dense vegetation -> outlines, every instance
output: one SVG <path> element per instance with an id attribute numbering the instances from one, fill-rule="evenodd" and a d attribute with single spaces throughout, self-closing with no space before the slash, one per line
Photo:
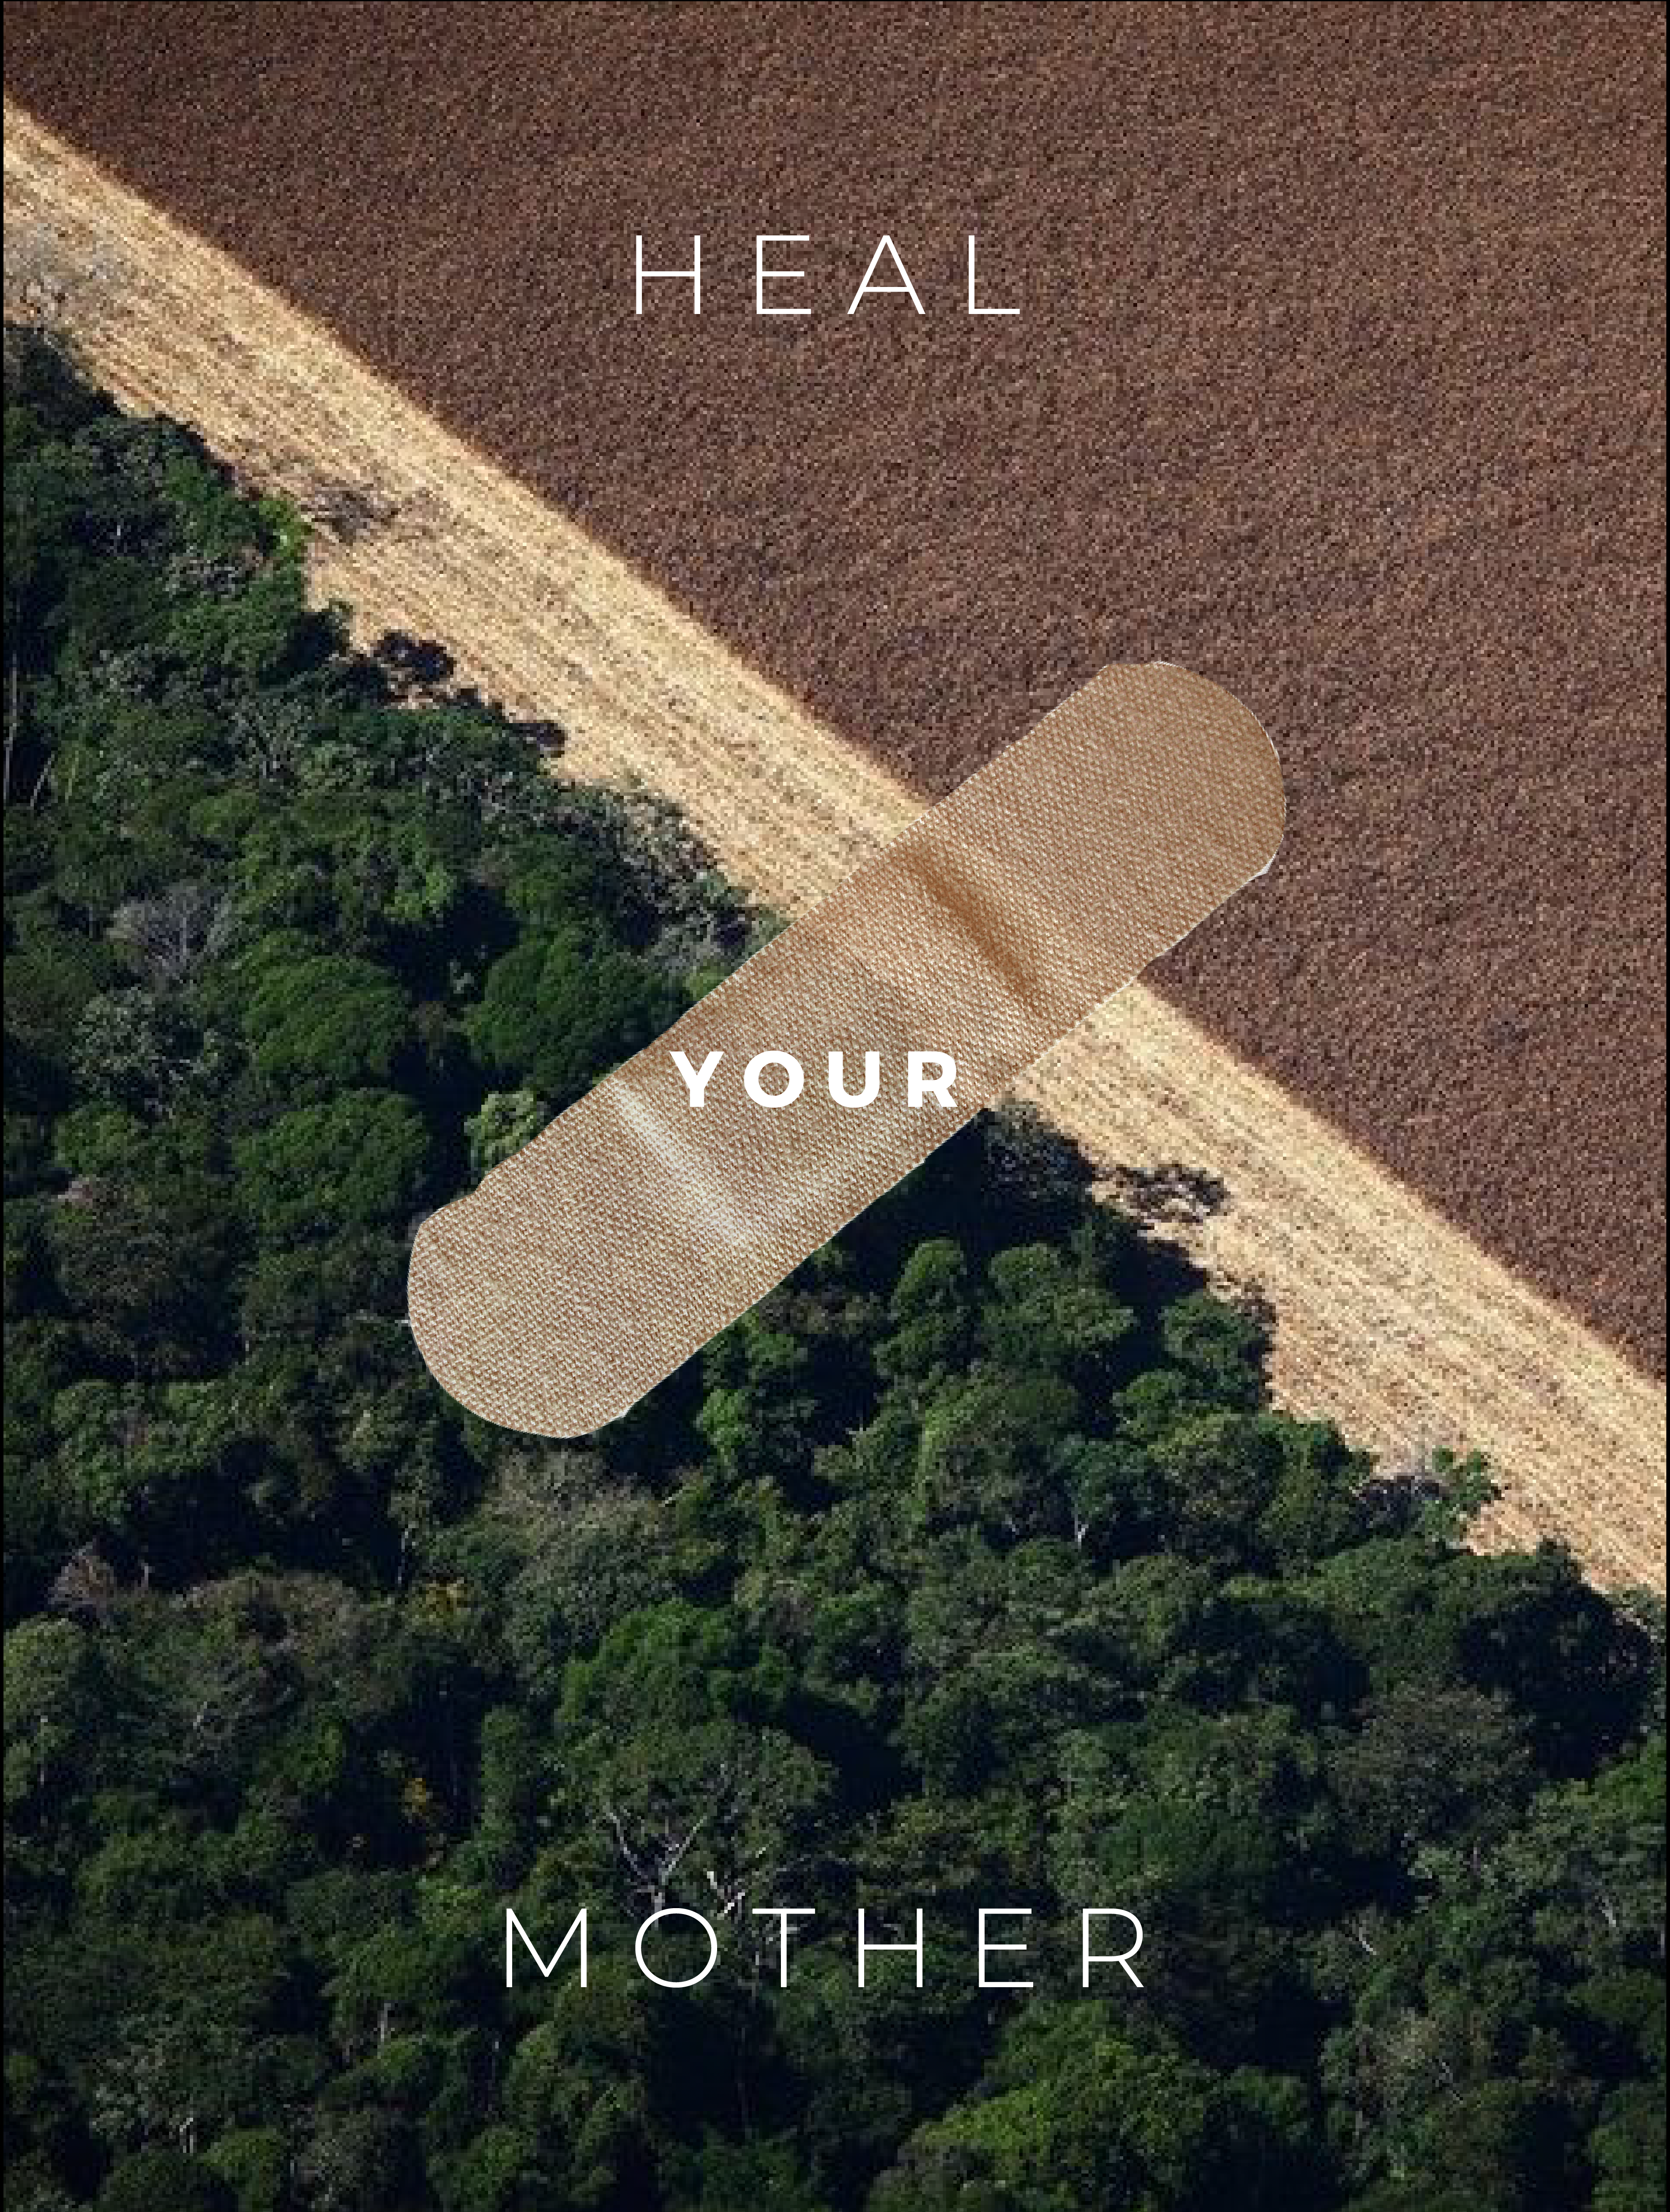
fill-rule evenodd
<path id="1" fill-rule="evenodd" d="M 430 1384 L 402 1318 L 412 1224 L 666 1021 L 746 948 L 747 921 L 655 807 L 557 787 L 528 733 L 449 687 L 443 657 L 398 638 L 367 657 L 304 602 L 294 520 L 239 493 L 179 429 L 118 416 L 36 342 L 14 343 L 7 380 L 7 2202 L 18 2212 L 730 2212 L 1646 2211 L 1661 2200 L 1661 1744 L 1653 1618 L 1591 1591 L 1561 1553 L 1480 1559 L 1460 1545 L 1479 1470 L 1381 1478 L 1333 1431 L 1269 1410 L 1257 1315 L 1214 1297 L 1086 1188 L 1073 1156 L 1021 1119 L 969 1132 L 625 1420 L 576 1449 L 488 1430 Z M 700 1907 L 726 1931 L 720 1973 L 682 1996 L 630 1971 L 630 1929 L 660 1901 Z M 1072 1914 L 1093 1903 L 1141 1912 L 1145 1990 L 1074 1988 Z M 971 1916 L 998 1904 L 1038 1911 L 1035 1996 L 976 1989 Z M 584 1901 L 595 1910 L 593 1984 L 501 1976 L 505 1903 L 551 1948 Z M 855 1986 L 852 1928 L 860 1902 L 895 1927 L 928 1907 L 929 1972 Z M 748 1916 L 766 1903 L 817 1906 L 780 1992 Z"/>

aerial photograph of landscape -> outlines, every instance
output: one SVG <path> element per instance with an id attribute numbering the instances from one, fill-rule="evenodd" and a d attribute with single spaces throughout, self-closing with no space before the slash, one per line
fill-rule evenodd
<path id="1" fill-rule="evenodd" d="M 1664 8 L 1542 0 L 5 0 L 6 2207 L 24 2212 L 1655 2212 L 1665 2197 Z"/>

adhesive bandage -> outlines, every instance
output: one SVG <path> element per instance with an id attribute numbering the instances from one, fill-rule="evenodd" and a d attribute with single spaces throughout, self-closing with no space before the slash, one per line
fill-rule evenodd
<path id="1" fill-rule="evenodd" d="M 863 864 L 824 904 L 786 931 L 465 1196 L 422 1223 L 410 1261 L 410 1314 L 422 1355 L 448 1392 L 492 1422 L 548 1436 L 582 1435 L 622 1413 L 1011 1085 L 1050 1045 L 1272 861 L 1283 832 L 1283 790 L 1275 752 L 1254 716 L 1215 684 L 1167 663 L 1108 668 Z"/>

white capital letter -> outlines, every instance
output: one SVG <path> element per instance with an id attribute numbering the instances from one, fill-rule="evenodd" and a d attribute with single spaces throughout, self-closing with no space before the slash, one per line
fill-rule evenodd
<path id="1" fill-rule="evenodd" d="M 639 1929 L 635 1945 L 637 1965 L 643 1976 L 660 1988 L 680 1990 L 697 1985 L 713 1973 L 719 1956 L 718 1937 L 710 1923 L 701 1915 L 686 1908 L 666 1908 L 652 1915 Z M 659 1922 L 675 1917 L 694 1921 L 707 1936 L 709 1954 L 707 1963 L 698 1973 L 684 1980 L 665 1980 L 647 1966 L 644 1954 L 646 1936 Z"/>
<path id="2" fill-rule="evenodd" d="M 1084 1913 L 1084 1962 L 1083 1987 L 1090 1989 L 1093 1966 L 1114 1963 L 1119 1965 L 1130 1982 L 1139 1989 L 1145 1986 L 1128 1962 L 1143 1947 L 1144 1932 L 1141 1922 L 1134 1913 L 1120 1909 L 1092 1909 Z M 1135 1940 L 1128 1950 L 1121 1954 L 1099 1954 L 1091 1950 L 1094 1934 L 1092 1923 L 1102 1918 L 1119 1918 L 1126 1922 L 1135 1930 Z"/>
<path id="3" fill-rule="evenodd" d="M 996 1981 L 987 1978 L 987 1966 L 989 1954 L 999 1952 L 1015 1953 L 1026 1951 L 1027 1943 L 998 1943 L 987 1942 L 987 1925 L 991 1919 L 1006 1917 L 1032 1917 L 1030 1908 L 999 1908 L 981 1911 L 979 1917 L 979 1960 L 981 1988 L 1028 1991 L 1035 1986 L 1032 1981 Z"/>
<path id="4" fill-rule="evenodd" d="M 809 242 L 810 234 L 756 234 L 756 315 L 809 315 L 812 310 L 807 306 L 768 306 L 765 304 L 764 289 L 767 278 L 802 278 L 805 273 L 802 270 L 781 268 L 767 269 L 763 249 L 768 243 Z"/>
<path id="5" fill-rule="evenodd" d="M 895 1944 L 870 1943 L 867 1940 L 867 1914 L 861 1907 L 859 1912 L 858 1964 L 859 1989 L 867 1988 L 866 1964 L 869 1954 L 909 1953 L 914 1954 L 916 1963 L 915 1984 L 919 1990 L 924 1986 L 925 1947 L 924 1911 L 920 1908 L 915 1911 L 916 1937 L 914 1943 Z"/>
<path id="6" fill-rule="evenodd" d="M 548 1979 L 577 1932 L 580 1938 L 580 1979 L 582 1989 L 588 1986 L 588 1910 L 582 1907 L 550 1961 L 543 1960 L 513 1910 L 507 1906 L 505 1936 L 505 1977 L 507 1988 L 513 1987 L 513 1937 L 519 1937 L 540 1970 L 541 1977 Z"/>
<path id="7" fill-rule="evenodd" d="M 890 235 L 883 234 L 847 311 L 849 316 L 853 313 L 868 292 L 908 294 L 919 316 L 926 312 Z M 890 256 L 903 282 L 896 284 L 871 283 L 871 279 L 884 250 Z"/>
<path id="8" fill-rule="evenodd" d="M 968 311 L 970 315 L 1005 316 L 1019 315 L 1019 307 L 986 307 L 976 305 L 976 244 L 975 234 L 968 236 L 969 282 L 968 286 Z"/>
<path id="9" fill-rule="evenodd" d="M 956 1103 L 950 1090 L 956 1077 L 956 1063 L 950 1056 L 935 1052 L 910 1052 L 908 1056 L 908 1104 L 913 1108 L 920 1108 L 930 1093 L 942 1108 L 955 1109 Z M 930 1077 L 926 1071 L 931 1061 L 941 1070 L 938 1075 Z"/>
<path id="10" fill-rule="evenodd" d="M 816 1917 L 815 1910 L 808 1908 L 755 1908 L 752 1917 L 776 1919 L 780 1923 L 779 1937 L 780 1987 L 786 1989 L 789 1978 L 789 1955 L 792 1923 L 795 1921 Z"/>
<path id="11" fill-rule="evenodd" d="M 788 1105 L 799 1097 L 804 1087 L 804 1071 L 799 1062 L 791 1055 L 781 1052 L 765 1052 L 753 1057 L 744 1071 L 744 1084 L 747 1094 L 756 1104 L 771 1109 Z M 771 1065 L 783 1067 L 786 1074 L 786 1088 L 774 1095 L 765 1092 L 760 1079 L 762 1072 Z"/>
<path id="12" fill-rule="evenodd" d="M 649 270 L 644 266 L 642 234 L 635 236 L 635 266 L 636 270 L 635 313 L 641 317 L 643 313 L 643 289 L 646 279 L 690 277 L 694 284 L 694 313 L 701 313 L 701 234 L 695 234 L 693 241 L 694 260 L 691 268 L 681 270 Z"/>
<path id="13" fill-rule="evenodd" d="M 831 1099 L 843 1107 L 856 1109 L 869 1105 L 878 1095 L 880 1079 L 880 1053 L 873 1050 L 865 1052 L 864 1088 L 859 1095 L 849 1094 L 845 1088 L 845 1055 L 837 1050 L 830 1052 L 829 1067 L 829 1088 Z"/>
<path id="14" fill-rule="evenodd" d="M 671 1057 L 684 1081 L 689 1095 L 689 1102 L 693 1109 L 702 1109 L 707 1083 L 723 1056 L 722 1051 L 716 1049 L 709 1052 L 699 1070 L 694 1067 L 682 1049 L 673 1049 Z"/>

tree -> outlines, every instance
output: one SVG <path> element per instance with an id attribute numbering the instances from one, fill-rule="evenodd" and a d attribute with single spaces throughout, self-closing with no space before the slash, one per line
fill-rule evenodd
<path id="1" fill-rule="evenodd" d="M 293 1109 L 236 1145 L 240 1194 L 262 1235 L 276 1242 L 333 1233 L 342 1226 L 392 1225 L 410 1213 L 417 1200 L 428 1158 L 428 1140 L 422 1117 L 409 1101 L 396 1093 L 370 1088 L 343 1091 L 324 1103 Z"/>
<path id="2" fill-rule="evenodd" d="M 223 952 L 233 940 L 234 916 L 229 900 L 200 883 L 173 884 L 152 898 L 131 900 L 118 908 L 111 926 L 111 937 L 130 953 L 153 989 L 171 990 L 187 983 L 201 965 Z"/>
<path id="3" fill-rule="evenodd" d="M 1166 1306 L 1160 1336 L 1165 1354 L 1190 1380 L 1218 1403 L 1252 1412 L 1263 1401 L 1264 1364 L 1268 1353 L 1268 1327 L 1263 1316 L 1202 1291 L 1187 1294 Z"/>
<path id="4" fill-rule="evenodd" d="M 495 1167 L 521 1151 L 540 1133 L 550 1118 L 541 1099 L 531 1091 L 489 1091 L 477 1112 L 465 1123 L 471 1176 L 479 1181 Z"/>
<path id="5" fill-rule="evenodd" d="M 1251 2073 L 1222 2081 L 1174 2050 L 1123 2033 L 1109 2020 L 1041 2008 L 1016 2033 L 981 2100 L 961 2105 L 914 2136 L 873 2198 L 877 2212 L 956 2212 L 983 2200 L 999 2212 L 1011 2205 L 1029 2212 L 1076 2212 L 1090 2204 L 1141 2206 L 1145 2212 L 1181 2212 L 1219 2197 L 1248 2207 L 1288 2208 L 1297 2200 L 1286 2192 L 1303 2162 L 1303 2098 Z"/>
<path id="6" fill-rule="evenodd" d="M 126 2157 L 113 2169 L 97 2197 L 98 2212 L 154 2212 L 165 2204 L 173 2212 L 237 2212 L 236 2200 L 223 2179 L 202 2160 L 162 2148 L 152 2148 Z"/>
<path id="7" fill-rule="evenodd" d="M 226 2185 L 239 2212 L 284 2212 L 288 2190 L 288 2150 L 281 2128 L 261 2126 L 228 2130 L 206 2147 L 204 2160 Z"/>
<path id="8" fill-rule="evenodd" d="M 92 1735 L 98 1710 L 98 1670 L 94 1651 L 85 1629 L 68 1620 L 35 1616 L 6 1632 L 4 1652 L 5 1799 L 8 1808 L 46 1810 L 49 1792 L 69 1782 L 77 1749 Z"/>
<path id="9" fill-rule="evenodd" d="M 252 982 L 244 1007 L 243 1025 L 257 1073 L 287 1096 L 332 1096 L 357 1086 L 386 1083 L 411 1034 L 410 1010 L 404 994 L 386 973 L 367 960 L 324 952 L 312 957 L 252 963 Z"/>
<path id="10" fill-rule="evenodd" d="M 934 1238 L 917 1245 L 902 1269 L 889 1301 L 890 1331 L 875 1347 L 878 1371 L 889 1382 L 914 1382 L 929 1389 L 966 1363 L 972 1344 L 975 1308 L 963 1248 L 949 1238 Z"/>
<path id="11" fill-rule="evenodd" d="M 1354 1848 L 1398 1866 L 1408 1863 L 1422 1845 L 1442 1840 L 1490 1838 L 1511 1827 L 1522 1815 L 1532 1773 L 1525 1724 L 1504 1699 L 1462 1686 L 1439 1690 L 1411 1684 L 1364 1701 L 1334 1751 L 1331 1768 L 1334 1790 L 1348 1817 Z"/>
<path id="12" fill-rule="evenodd" d="M 632 953 L 609 947 L 581 927 L 570 922 L 545 938 L 524 942 L 501 957 L 489 971 L 480 1001 L 466 1018 L 467 1033 L 477 1058 L 491 1076 L 525 1085 L 561 1109 L 601 1073 L 653 1040 L 683 1009 L 683 997 L 667 980 Z"/>
<path id="13" fill-rule="evenodd" d="M 86 1093 L 138 1111 L 167 1110 L 189 1092 L 213 1081 L 222 1063 L 217 1041 L 204 1035 L 179 1000 L 156 997 L 143 988 L 134 987 L 96 994 L 83 1007 L 74 1034 L 73 1064 L 76 1079 Z"/>
<path id="14" fill-rule="evenodd" d="M 989 1352 L 999 1363 L 1017 1372 L 1056 1371 L 1089 1391 L 1107 1389 L 1116 1373 L 1120 1349 L 1135 1328 L 1135 1315 L 1096 1282 L 1084 1279 L 1068 1256 L 1041 1243 L 1001 1251 L 989 1262 L 988 1277 L 993 1297 L 984 1310 L 981 1333 Z"/>
<path id="15" fill-rule="evenodd" d="M 977 1370 L 968 1379 L 948 1385 L 932 1401 L 922 1420 L 917 1462 L 918 1497 L 930 1526 L 972 1521 L 1006 1536 L 1017 1537 L 1048 1525 L 1060 1508 L 1060 1498 L 1041 1476 L 1037 1461 L 1077 1430 L 1080 1401 L 1071 1385 L 1048 1371 L 1023 1376 Z"/>
<path id="16" fill-rule="evenodd" d="M 436 2179 L 443 2212 L 548 2212 L 553 2201 L 537 2144 L 514 2127 L 498 2123 L 483 2128 L 462 2150 L 437 2162 Z"/>

